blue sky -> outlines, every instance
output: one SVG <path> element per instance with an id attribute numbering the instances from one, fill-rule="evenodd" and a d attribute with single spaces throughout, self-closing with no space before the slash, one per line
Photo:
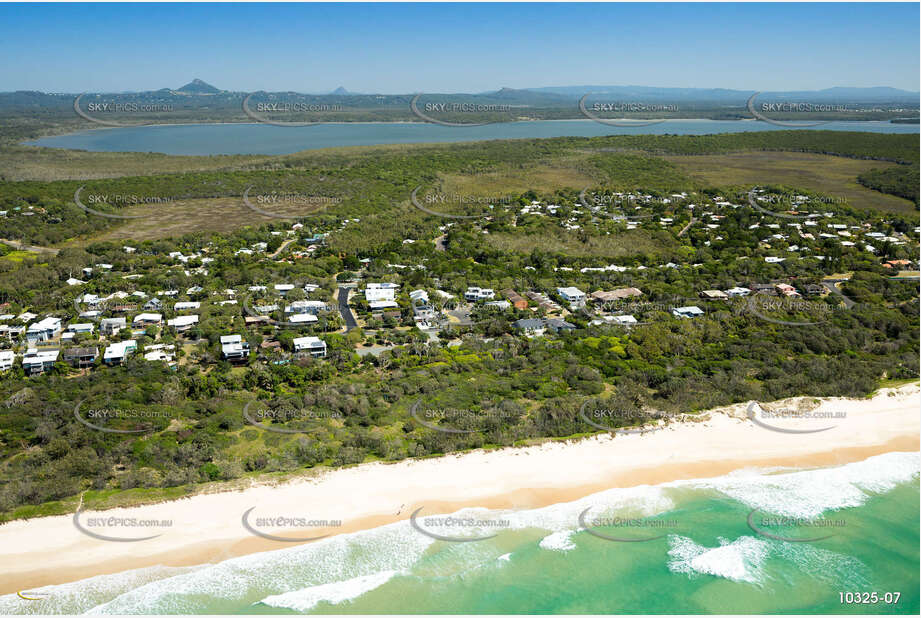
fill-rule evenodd
<path id="1" fill-rule="evenodd" d="M 354 92 L 480 92 L 505 86 L 513 88 L 576 85 L 633 85 L 771 90 L 818 89 L 836 86 L 889 86 L 919 91 L 919 3 L 855 4 L 508 4 L 0 4 L 0 91 L 30 89 L 57 92 L 144 90 L 180 86 L 195 77 L 229 90 L 294 90 L 302 92 L 327 92 L 341 85 Z"/>

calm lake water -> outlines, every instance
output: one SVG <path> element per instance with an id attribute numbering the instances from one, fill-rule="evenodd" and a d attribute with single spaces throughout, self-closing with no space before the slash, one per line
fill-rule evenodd
<path id="1" fill-rule="evenodd" d="M 700 119 L 696 120 L 671 120 L 660 124 L 640 127 L 621 127 L 604 125 L 590 120 L 541 121 L 503 123 L 474 127 L 449 127 L 424 123 L 359 123 L 325 124 L 306 127 L 280 127 L 263 124 L 217 124 L 171 125 L 100 129 L 65 135 L 44 138 L 26 143 L 39 146 L 106 152 L 154 152 L 175 155 L 262 154 L 275 155 L 322 148 L 384 144 L 454 142 L 506 139 L 575 136 L 589 137 L 609 135 L 668 134 L 698 135 L 787 129 L 759 121 L 717 121 Z M 858 131 L 878 133 L 919 133 L 919 125 L 878 122 L 834 122 L 815 128 L 823 130 Z"/>

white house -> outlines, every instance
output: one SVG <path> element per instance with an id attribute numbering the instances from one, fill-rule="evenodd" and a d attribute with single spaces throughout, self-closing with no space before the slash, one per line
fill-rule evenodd
<path id="1" fill-rule="evenodd" d="M 248 358 L 250 351 L 248 342 L 242 340 L 242 335 L 235 334 L 235 335 L 220 336 L 220 340 L 223 359 L 230 361 L 242 361 Z"/>
<path id="2" fill-rule="evenodd" d="M 326 303 L 322 301 L 312 300 L 293 301 L 285 307 L 285 313 L 293 313 L 298 314 L 307 313 L 315 315 L 323 311 L 329 310 Z"/>
<path id="3" fill-rule="evenodd" d="M 197 301 L 185 301 L 175 303 L 174 307 L 174 311 L 195 310 L 200 308 L 201 303 Z"/>
<path id="4" fill-rule="evenodd" d="M 586 296 L 584 292 L 575 287 L 558 287 L 557 290 L 558 294 L 565 300 L 575 305 L 583 305 L 585 302 Z"/>
<path id="5" fill-rule="evenodd" d="M 106 364 L 111 366 L 120 365 L 127 357 L 131 352 L 137 349 L 137 340 L 128 340 L 114 343 L 107 347 L 104 352 L 103 361 Z"/>
<path id="6" fill-rule="evenodd" d="M 51 369 L 58 358 L 59 354 L 59 350 L 43 350 L 39 351 L 34 348 L 29 348 L 23 358 L 22 366 L 27 375 L 35 375 Z"/>
<path id="7" fill-rule="evenodd" d="M 94 324 L 90 323 L 72 323 L 67 326 L 67 331 L 77 334 L 93 334 L 94 330 Z"/>
<path id="8" fill-rule="evenodd" d="M 309 352 L 312 357 L 321 358 L 325 357 L 327 352 L 327 346 L 326 342 L 317 337 L 309 337 L 294 338 L 293 343 L 295 352 Z"/>
<path id="9" fill-rule="evenodd" d="M 26 332 L 26 338 L 29 343 L 33 343 L 43 341 L 48 341 L 61 332 L 61 319 L 54 317 L 47 317 L 40 321 L 30 324 Z"/>
<path id="10" fill-rule="evenodd" d="M 398 284 L 387 282 L 382 283 L 368 283 L 364 291 L 366 301 L 370 303 L 376 301 L 394 301 L 396 293 L 399 288 Z"/>
<path id="11" fill-rule="evenodd" d="M 9 350 L 0 350 L 0 371 L 6 371 L 10 370 L 13 366 L 15 355 L 13 351 Z"/>
<path id="12" fill-rule="evenodd" d="M 174 328 L 177 333 L 188 331 L 191 327 L 199 322 L 199 315 L 188 315 L 178 316 L 175 318 L 167 321 L 167 326 Z"/>
<path id="13" fill-rule="evenodd" d="M 495 294 L 494 290 L 489 288 L 468 287 L 464 296 L 467 301 L 474 302 L 485 300 L 491 300 L 494 298 Z"/>
<path id="14" fill-rule="evenodd" d="M 160 325 L 162 322 L 162 314 L 156 313 L 141 313 L 134 317 L 133 322 L 133 326 L 139 326 Z"/>
<path id="15" fill-rule="evenodd" d="M 101 320 L 100 326 L 100 330 L 103 335 L 117 335 L 120 331 L 122 329 L 126 327 L 126 319 L 122 316 L 117 318 L 105 318 Z"/>
<path id="16" fill-rule="evenodd" d="M 684 306 L 672 310 L 673 316 L 681 318 L 691 318 L 699 316 L 705 314 L 699 307 L 695 306 Z"/>
<path id="17" fill-rule="evenodd" d="M 733 297 L 743 297 L 747 296 L 751 294 L 751 289 L 744 287 L 734 287 L 725 291 L 728 296 Z"/>
<path id="18" fill-rule="evenodd" d="M 309 323 L 318 322 L 318 316 L 308 313 L 297 313 L 293 314 L 286 318 L 288 322 L 292 323 L 301 324 L 305 324 Z"/>

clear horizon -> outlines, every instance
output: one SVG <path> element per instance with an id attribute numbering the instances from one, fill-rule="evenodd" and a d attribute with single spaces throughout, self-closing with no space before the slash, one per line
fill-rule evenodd
<path id="1" fill-rule="evenodd" d="M 158 5 L 140 4 L 0 4 L 0 54 L 15 61 L 0 65 L 0 91 L 35 90 L 45 92 L 125 92 L 177 88 L 197 77 L 224 90 L 247 92 L 262 90 L 327 93 L 341 86 L 355 93 L 398 94 L 417 92 L 489 92 L 504 87 L 519 89 L 587 85 L 644 85 L 667 88 L 719 88 L 754 91 L 822 90 L 833 87 L 889 87 L 919 92 L 919 4 L 911 3 L 706 4 L 450 4 L 238 4 Z"/>

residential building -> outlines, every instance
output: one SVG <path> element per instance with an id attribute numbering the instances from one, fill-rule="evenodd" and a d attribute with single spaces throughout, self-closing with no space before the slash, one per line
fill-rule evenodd
<path id="1" fill-rule="evenodd" d="M 750 295 L 752 291 L 751 289 L 744 287 L 734 287 L 726 290 L 726 294 L 731 297 L 744 297 Z"/>
<path id="2" fill-rule="evenodd" d="M 564 320 L 552 318 L 545 320 L 546 328 L 556 333 L 563 332 L 571 332 L 575 330 L 576 326 Z"/>
<path id="3" fill-rule="evenodd" d="M 366 301 L 369 303 L 377 301 L 394 301 L 399 285 L 394 283 L 385 282 L 383 283 L 368 283 L 364 292 Z"/>
<path id="4" fill-rule="evenodd" d="M 724 300 L 729 298 L 728 294 L 724 293 L 723 291 L 717 290 L 705 290 L 700 292 L 700 297 L 705 299 L 712 300 Z"/>
<path id="5" fill-rule="evenodd" d="M 286 320 L 291 323 L 297 323 L 304 324 L 318 322 L 318 318 L 316 315 L 309 313 L 297 313 L 286 317 Z"/>
<path id="6" fill-rule="evenodd" d="M 475 302 L 487 300 L 491 300 L 494 298 L 495 294 L 494 290 L 489 288 L 468 287 L 464 296 L 467 301 L 471 302 Z"/>
<path id="7" fill-rule="evenodd" d="M 186 332 L 199 322 L 199 315 L 195 314 L 196 315 L 182 315 L 167 321 L 167 325 L 173 328 L 178 333 Z"/>
<path id="8" fill-rule="evenodd" d="M 599 302 L 609 302 L 642 295 L 643 293 L 640 289 L 633 287 L 629 287 L 625 288 L 621 288 L 608 291 L 599 290 L 591 294 L 592 299 Z"/>
<path id="9" fill-rule="evenodd" d="M 327 343 L 320 338 L 308 336 L 308 337 L 295 338 L 293 341 L 295 353 L 309 353 L 312 357 L 319 358 L 325 357 L 327 353 Z"/>
<path id="10" fill-rule="evenodd" d="M 325 302 L 316 300 L 302 300 L 292 302 L 286 306 L 285 313 L 303 314 L 306 313 L 316 315 L 321 312 L 328 311 L 329 307 Z"/>
<path id="11" fill-rule="evenodd" d="M 240 334 L 221 336 L 220 340 L 222 352 L 222 357 L 226 360 L 233 362 L 237 362 L 244 361 L 248 358 L 250 351 L 249 343 L 243 340 Z"/>
<path id="12" fill-rule="evenodd" d="M 122 364 L 127 358 L 131 352 L 137 350 L 137 341 L 132 339 L 113 343 L 106 348 L 103 355 L 103 361 L 106 365 L 115 366 Z"/>
<path id="13" fill-rule="evenodd" d="M 521 332 L 527 336 L 540 336 L 545 332 L 546 328 L 544 320 L 540 318 L 527 318 L 518 320 L 513 323 L 513 329 Z"/>
<path id="14" fill-rule="evenodd" d="M 0 350 L 0 372 L 4 372 L 10 370 L 13 366 L 15 358 L 15 353 L 11 350 Z"/>
<path id="15" fill-rule="evenodd" d="M 95 328 L 94 324 L 90 323 L 75 323 L 67 325 L 67 331 L 77 334 L 88 334 L 92 335 Z"/>
<path id="16" fill-rule="evenodd" d="M 120 330 L 126 327 L 126 319 L 122 316 L 117 318 L 105 318 L 100 321 L 100 331 L 103 335 L 112 336 L 119 334 Z"/>
<path id="17" fill-rule="evenodd" d="M 98 348 L 94 347 L 82 347 L 78 348 L 70 348 L 63 351 L 63 360 L 76 368 L 84 368 L 92 366 L 98 356 L 99 352 Z"/>
<path id="18" fill-rule="evenodd" d="M 580 306 L 584 304 L 586 297 L 585 293 L 575 287 L 558 287 L 557 292 L 564 300 L 570 303 L 574 306 Z"/>
<path id="19" fill-rule="evenodd" d="M 793 286 L 784 283 L 780 283 L 776 285 L 776 289 L 783 295 L 787 297 L 796 297 L 800 296 L 799 292 Z"/>
<path id="20" fill-rule="evenodd" d="M 526 310 L 528 307 L 528 301 L 514 290 L 509 288 L 501 291 L 500 293 L 507 299 L 516 310 Z"/>
<path id="21" fill-rule="evenodd" d="M 36 375 L 52 369 L 60 354 L 60 350 L 38 350 L 34 348 L 29 348 L 23 357 L 22 366 L 27 376 Z"/>
<path id="22" fill-rule="evenodd" d="M 696 306 L 684 306 L 672 310 L 672 314 L 676 317 L 683 318 L 692 318 L 697 317 L 704 314 L 703 310 Z"/>
<path id="23" fill-rule="evenodd" d="M 156 313 L 141 313 L 134 317 L 133 324 L 136 327 L 141 326 L 162 325 L 162 314 Z"/>
<path id="24" fill-rule="evenodd" d="M 54 317 L 47 317 L 40 321 L 30 324 L 26 332 L 26 339 L 31 344 L 38 342 L 48 341 L 52 339 L 61 332 L 61 319 Z"/>

